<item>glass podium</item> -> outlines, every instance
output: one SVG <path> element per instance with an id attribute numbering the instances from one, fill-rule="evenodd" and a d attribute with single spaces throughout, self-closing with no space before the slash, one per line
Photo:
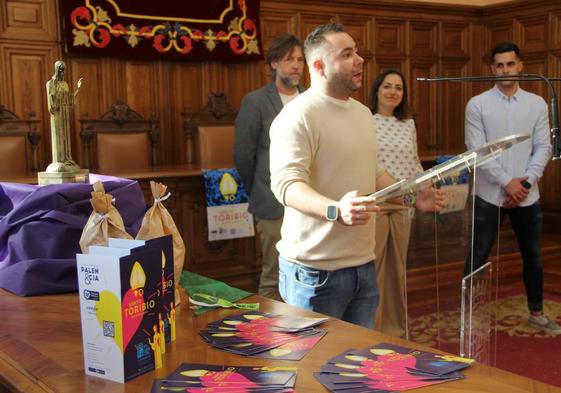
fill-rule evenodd
<path id="1" fill-rule="evenodd" d="M 440 213 L 424 213 L 417 210 L 403 217 L 402 227 L 411 226 L 411 232 L 408 250 L 405 260 L 405 273 L 402 284 L 404 301 L 406 305 L 405 320 L 405 338 L 409 340 L 460 356 L 471 358 L 494 367 L 496 359 L 495 317 L 499 286 L 499 259 L 501 243 L 500 224 L 497 220 L 497 240 L 484 265 L 475 267 L 472 260 L 474 224 L 475 187 L 483 168 L 499 158 L 502 151 L 528 138 L 528 134 L 519 134 L 486 144 L 480 148 L 468 151 L 434 167 L 410 179 L 403 180 L 385 189 L 372 194 L 381 202 L 432 186 L 441 189 L 445 196 L 445 205 Z"/>

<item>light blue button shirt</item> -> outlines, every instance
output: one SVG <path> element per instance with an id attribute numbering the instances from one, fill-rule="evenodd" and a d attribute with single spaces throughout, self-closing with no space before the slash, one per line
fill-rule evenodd
<path id="1" fill-rule="evenodd" d="M 476 170 L 475 190 L 476 194 L 486 201 L 495 205 L 502 205 L 506 200 L 507 195 L 504 188 L 513 178 L 528 176 L 528 181 L 532 185 L 528 196 L 519 206 L 528 206 L 539 200 L 539 193 L 537 181 L 542 177 L 544 169 L 551 156 L 551 147 L 549 133 L 549 121 L 547 105 L 541 97 L 518 88 L 517 92 L 511 97 L 505 96 L 495 85 L 493 88 L 471 99 L 466 106 L 465 117 L 465 139 L 468 149 L 477 148 L 489 142 L 515 134 L 526 133 L 530 135 L 530 139 L 515 145 L 503 152 L 497 159 L 483 165 Z"/>

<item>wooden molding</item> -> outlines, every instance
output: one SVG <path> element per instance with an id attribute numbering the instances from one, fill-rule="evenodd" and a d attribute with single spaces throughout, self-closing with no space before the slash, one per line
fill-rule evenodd
<path id="1" fill-rule="evenodd" d="M 56 3 L 48 0 L 4 0 L 0 6 L 0 39 L 11 39 L 28 41 L 30 43 L 56 41 L 58 28 L 56 23 L 57 19 Z"/>

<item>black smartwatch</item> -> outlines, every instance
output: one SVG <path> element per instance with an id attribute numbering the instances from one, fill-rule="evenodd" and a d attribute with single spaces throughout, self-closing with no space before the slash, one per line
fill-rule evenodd
<path id="1" fill-rule="evenodd" d="M 328 205 L 326 209 L 326 217 L 328 221 L 337 221 L 338 217 L 338 206 L 336 205 Z"/>

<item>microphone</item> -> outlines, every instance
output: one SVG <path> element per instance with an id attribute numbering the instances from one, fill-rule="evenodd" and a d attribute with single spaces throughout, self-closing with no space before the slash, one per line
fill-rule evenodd
<path id="1" fill-rule="evenodd" d="M 520 75 L 490 76 L 460 77 L 451 77 L 415 78 L 421 82 L 446 81 L 465 81 L 470 82 L 499 81 L 543 81 L 548 85 L 551 95 L 550 107 L 551 119 L 551 127 L 550 132 L 552 140 L 552 160 L 556 160 L 561 159 L 561 139 L 559 131 L 559 118 L 558 103 L 556 91 L 551 81 L 561 81 L 561 78 L 557 77 L 547 77 L 537 74 L 518 74 Z"/>

